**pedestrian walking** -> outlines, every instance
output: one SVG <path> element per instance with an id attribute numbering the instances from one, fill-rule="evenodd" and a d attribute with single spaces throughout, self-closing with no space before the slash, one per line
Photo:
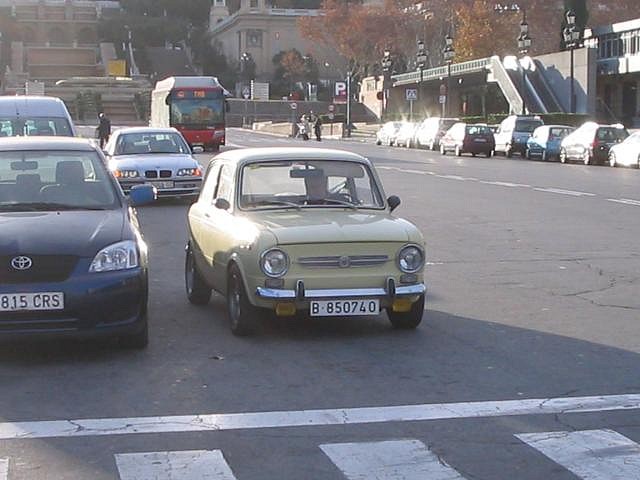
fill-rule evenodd
<path id="1" fill-rule="evenodd" d="M 314 131 L 316 138 L 317 141 L 321 141 L 322 121 L 320 115 L 317 115 L 314 122 Z"/>
<path id="2" fill-rule="evenodd" d="M 98 116 L 99 124 L 97 128 L 99 141 L 100 141 L 100 149 L 104 148 L 104 145 L 108 142 L 111 132 L 111 123 L 108 117 L 101 111 Z"/>

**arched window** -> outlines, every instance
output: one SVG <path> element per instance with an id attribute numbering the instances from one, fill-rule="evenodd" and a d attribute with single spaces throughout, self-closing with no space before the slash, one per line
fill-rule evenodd
<path id="1" fill-rule="evenodd" d="M 48 41 L 52 44 L 63 44 L 68 43 L 64 32 L 61 28 L 57 27 L 53 27 L 48 33 Z"/>

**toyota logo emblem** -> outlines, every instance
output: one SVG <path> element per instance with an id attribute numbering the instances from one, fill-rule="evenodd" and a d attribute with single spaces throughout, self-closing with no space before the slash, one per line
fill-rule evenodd
<path id="1" fill-rule="evenodd" d="M 24 256 L 19 256 L 11 259 L 11 265 L 14 269 L 19 271 L 23 271 L 27 270 L 31 268 L 33 263 L 31 258 Z"/>

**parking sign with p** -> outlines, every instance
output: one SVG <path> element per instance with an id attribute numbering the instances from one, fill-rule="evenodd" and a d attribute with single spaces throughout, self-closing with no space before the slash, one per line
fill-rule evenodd
<path id="1" fill-rule="evenodd" d="M 334 89 L 334 103 L 339 103 L 344 104 L 347 100 L 347 86 L 346 82 L 340 81 L 336 81 Z"/>

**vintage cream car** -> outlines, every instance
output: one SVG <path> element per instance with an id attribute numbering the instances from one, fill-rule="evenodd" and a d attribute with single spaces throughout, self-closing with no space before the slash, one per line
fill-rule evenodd
<path id="1" fill-rule="evenodd" d="M 213 289 L 225 296 L 232 332 L 238 335 L 248 334 L 266 308 L 279 316 L 290 316 L 300 312 L 315 316 L 341 316 L 378 315 L 383 308 L 396 328 L 415 328 L 422 320 L 426 289 L 423 279 L 425 256 L 423 236 L 414 225 L 390 214 L 401 203 L 397 196 L 385 198 L 381 183 L 372 164 L 362 156 L 342 151 L 311 148 L 256 148 L 235 150 L 220 154 L 212 160 L 198 201 L 191 206 L 188 216 L 189 241 L 186 248 L 185 277 L 188 299 L 195 304 L 207 304 Z"/>

